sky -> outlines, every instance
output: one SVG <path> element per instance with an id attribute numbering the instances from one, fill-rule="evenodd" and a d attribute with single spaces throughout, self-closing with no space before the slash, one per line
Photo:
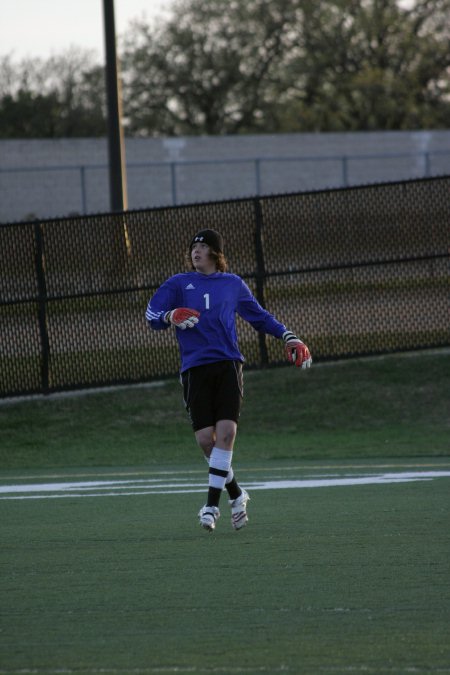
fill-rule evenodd
<path id="1" fill-rule="evenodd" d="M 14 61 L 30 57 L 46 58 L 60 54 L 74 45 L 94 51 L 98 61 L 104 61 L 103 0 L 0 0 L 0 56 L 11 55 Z M 167 16 L 170 12 L 170 7 L 174 0 L 114 0 L 116 31 L 117 36 L 123 35 L 131 19 L 144 18 L 151 22 L 160 15 Z M 409 6 L 413 0 L 401 0 L 402 5 Z"/>
<path id="2" fill-rule="evenodd" d="M 16 61 L 30 57 L 47 58 L 61 53 L 73 46 L 77 46 L 94 51 L 98 60 L 104 61 L 103 0 L 0 0 L 0 56 L 10 55 Z M 117 36 L 123 34 L 131 19 L 144 18 L 150 22 L 154 20 L 160 15 L 167 16 L 172 0 L 114 0 L 116 32 Z"/>

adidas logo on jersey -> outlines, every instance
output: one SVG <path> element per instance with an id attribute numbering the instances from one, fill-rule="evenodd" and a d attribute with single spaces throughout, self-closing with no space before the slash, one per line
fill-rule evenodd
<path id="1" fill-rule="evenodd" d="M 195 288 L 193 284 L 191 283 L 186 286 L 186 290 L 195 290 Z"/>

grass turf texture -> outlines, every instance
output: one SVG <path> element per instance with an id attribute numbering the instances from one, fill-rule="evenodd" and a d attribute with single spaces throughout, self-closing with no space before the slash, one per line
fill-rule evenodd
<path id="1" fill-rule="evenodd" d="M 231 531 L 227 503 L 222 503 L 222 517 L 213 536 L 201 530 L 195 518 L 205 494 L 158 495 L 1 501 L 0 594 L 0 675 L 23 672 L 96 674 L 163 673 L 316 673 L 361 672 L 367 673 L 450 672 L 449 478 L 427 482 L 252 492 L 249 526 L 239 533 Z M 333 474 L 375 471 L 374 464 L 411 470 L 449 468 L 449 426 L 450 356 L 444 351 L 322 365 L 303 373 L 288 367 L 247 373 L 245 399 L 236 450 L 236 471 L 243 482 L 276 476 L 291 478 Z M 183 410 L 179 383 L 171 380 L 157 387 L 126 389 L 88 395 L 41 399 L 0 406 L 0 482 L 117 479 L 156 475 L 162 470 L 182 470 L 188 481 L 207 479 Z"/>
<path id="2" fill-rule="evenodd" d="M 252 492 L 249 527 L 238 533 L 231 530 L 227 505 L 222 505 L 222 517 L 213 536 L 201 530 L 194 518 L 202 495 L 166 495 L 18 501 L 2 501 L 0 673 L 225 673 L 316 673 L 359 672 L 369 673 L 450 672 L 450 587 L 447 564 L 450 541 L 448 477 L 428 482 Z M 278 468 L 288 478 L 353 472 L 350 466 L 329 466 Z M 243 471 L 244 482 L 275 471 L 272 462 L 264 462 Z M 443 460 L 430 460 L 428 468 L 443 465 Z"/>
<path id="3" fill-rule="evenodd" d="M 449 403 L 450 381 L 450 354 L 445 350 L 317 365 L 309 371 L 281 368 L 247 372 L 245 376 L 245 396 L 236 446 L 237 463 L 259 460 L 347 458 L 368 459 L 387 457 L 444 456 L 449 454 L 450 412 Z M 5 470 L 63 467 L 122 466 L 192 463 L 199 461 L 199 451 L 195 445 L 182 401 L 182 390 L 177 380 L 169 380 L 156 387 L 120 389 L 83 396 L 53 397 L 0 405 L 0 467 Z"/>

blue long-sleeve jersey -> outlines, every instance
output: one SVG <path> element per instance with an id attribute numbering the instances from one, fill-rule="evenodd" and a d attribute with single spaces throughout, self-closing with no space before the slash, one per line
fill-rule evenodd
<path id="1" fill-rule="evenodd" d="M 239 349 L 235 321 L 236 313 L 249 323 L 258 331 L 280 338 L 286 330 L 285 326 L 277 320 L 259 304 L 244 281 L 238 275 L 218 272 L 208 275 L 193 271 L 174 275 L 161 285 L 149 302 L 146 313 L 146 318 L 152 329 L 163 330 L 170 326 L 163 320 L 165 313 L 176 308 L 186 307 L 200 311 L 199 323 L 193 328 L 184 330 L 176 328 L 176 334 L 180 350 L 182 372 L 192 367 L 222 360 L 245 360 Z"/>

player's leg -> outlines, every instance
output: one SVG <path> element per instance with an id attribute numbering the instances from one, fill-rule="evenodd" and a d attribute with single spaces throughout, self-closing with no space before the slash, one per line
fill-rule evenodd
<path id="1" fill-rule="evenodd" d="M 236 436 L 236 424 L 232 421 L 223 420 L 218 422 L 219 428 L 219 441 L 217 441 L 216 427 L 211 426 L 195 432 L 195 438 L 204 455 L 205 459 L 209 465 L 210 456 L 214 446 L 222 448 L 228 448 L 231 436 Z M 243 493 L 238 483 L 234 474 L 233 467 L 231 466 L 225 481 L 225 486 L 230 500 L 235 500 Z M 232 424 L 229 426 L 229 421 Z"/>
<path id="2" fill-rule="evenodd" d="M 194 431 L 195 438 L 197 443 L 203 452 L 205 458 L 209 463 L 209 458 L 211 454 L 212 449 L 215 443 L 215 426 L 213 425 Z"/>
<path id="3" fill-rule="evenodd" d="M 198 514 L 201 526 L 210 531 L 214 531 L 216 520 L 220 517 L 220 512 L 218 507 L 219 501 L 230 467 L 227 460 L 231 460 L 231 453 L 227 452 L 224 457 L 218 457 L 215 447 L 215 428 L 214 395 L 218 368 L 217 363 L 193 368 L 183 374 L 182 379 L 185 405 L 190 417 L 197 442 L 203 451 L 209 465 L 208 496 L 207 502 Z M 213 454 L 215 458 L 211 466 Z"/>
<path id="4" fill-rule="evenodd" d="M 200 510 L 198 514 L 200 524 L 206 529 L 210 531 L 214 530 L 216 521 L 220 517 L 219 504 L 220 495 L 223 489 L 215 490 L 210 484 L 212 479 L 208 473 L 209 482 L 208 493 L 208 498 L 206 504 Z M 215 426 L 209 426 L 195 431 L 195 437 L 198 444 L 202 450 L 206 461 L 209 467 L 211 454 L 215 444 Z"/>
<path id="5" fill-rule="evenodd" d="M 221 369 L 215 394 L 215 413 L 216 417 L 215 440 L 215 446 L 233 452 L 234 445 L 243 396 L 243 380 L 242 365 L 240 362 L 228 361 L 221 364 Z M 226 486 L 230 500 L 233 500 L 240 496 L 241 490 L 237 482 L 232 467 L 227 477 Z"/>
<path id="6" fill-rule="evenodd" d="M 234 529 L 239 530 L 247 524 L 248 518 L 246 508 L 250 498 L 248 493 L 245 489 L 240 487 L 234 475 L 231 465 L 230 470 L 226 480 L 225 486 L 228 492 L 231 509 L 231 522 Z M 228 447 L 232 452 L 237 430 L 237 423 L 231 420 L 219 420 L 216 425 L 216 446 L 225 448 Z"/>
<path id="7" fill-rule="evenodd" d="M 236 491 L 237 486 L 231 466 L 233 448 L 237 425 L 233 420 L 219 420 L 214 428 L 210 426 L 196 431 L 195 435 L 197 442 L 202 449 L 209 466 L 209 486 L 206 506 L 218 507 L 222 491 L 226 487 Z M 237 492 L 236 497 L 240 494 L 239 487 Z"/>
<path id="8" fill-rule="evenodd" d="M 218 506 L 221 492 L 225 486 L 234 498 L 239 495 L 241 491 L 237 484 L 231 467 L 232 463 L 233 450 L 242 399 L 242 363 L 231 361 L 224 361 L 215 364 L 213 386 L 210 393 L 215 421 L 215 442 L 209 458 L 209 488 L 207 506 Z M 223 475 L 226 469 L 227 474 Z"/>
<path id="9" fill-rule="evenodd" d="M 234 420 L 218 420 L 216 424 L 215 433 L 215 446 L 221 448 L 233 451 L 235 438 L 236 438 L 237 424 Z M 225 487 L 228 493 L 229 498 L 233 500 L 240 496 L 242 491 L 238 484 L 234 474 L 233 467 L 231 466 L 225 482 Z"/>
<path id="10" fill-rule="evenodd" d="M 184 398 L 191 420 L 197 442 L 209 464 L 208 494 L 206 503 L 199 513 L 200 522 L 205 529 L 212 531 L 219 516 L 219 501 L 224 487 L 227 489 L 233 514 L 233 505 L 236 500 L 244 501 L 244 508 L 249 496 L 240 488 L 235 478 L 231 464 L 242 396 L 242 367 L 240 363 L 228 362 L 222 362 L 192 369 L 183 375 Z"/>
<path id="11" fill-rule="evenodd" d="M 224 366 L 219 388 L 216 397 L 217 420 L 216 425 L 216 446 L 230 449 L 233 452 L 243 395 L 243 381 L 242 364 L 238 362 L 227 362 Z M 248 520 L 246 509 L 247 503 L 250 498 L 246 490 L 240 487 L 234 475 L 232 467 L 227 478 L 227 487 L 232 514 L 231 522 L 234 529 L 238 530 L 247 524 Z"/>

